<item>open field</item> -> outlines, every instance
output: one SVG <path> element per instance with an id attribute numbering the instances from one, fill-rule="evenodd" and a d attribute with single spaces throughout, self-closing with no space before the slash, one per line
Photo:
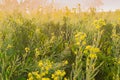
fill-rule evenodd
<path id="1" fill-rule="evenodd" d="M 29 14 L 27 13 L 23 13 L 18 11 L 10 12 L 1 11 L 0 14 L 0 80 L 120 80 L 120 13 L 119 9 L 114 12 L 94 12 L 96 11 L 92 10 L 89 12 L 72 12 L 66 9 L 64 12 L 60 11 L 51 12 L 45 13 L 40 12 L 40 11 Z"/>

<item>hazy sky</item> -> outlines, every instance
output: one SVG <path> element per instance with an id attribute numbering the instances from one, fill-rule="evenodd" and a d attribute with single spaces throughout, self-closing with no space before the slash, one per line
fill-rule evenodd
<path id="1" fill-rule="evenodd" d="M 111 10 L 114 11 L 116 9 L 120 9 L 120 0 L 101 0 L 103 1 L 103 5 L 99 8 L 104 10 L 107 11 Z M 84 1 L 86 0 L 56 0 L 56 3 L 62 7 L 66 5 L 70 7 L 76 7 L 76 6 L 79 2 L 84 9 L 85 5 L 84 6 L 85 2 Z M 90 1 L 95 1 L 93 0 L 87 0 Z M 84 4 L 83 5 L 83 3 L 84 3 Z"/>
<path id="2" fill-rule="evenodd" d="M 67 6 L 71 8 L 78 6 L 76 5 L 80 3 L 82 8 L 84 8 L 88 5 L 85 5 L 85 1 L 84 3 L 85 0 L 55 0 L 57 2 L 55 2 L 57 6 L 62 7 Z M 106 11 L 112 10 L 113 11 L 117 9 L 120 9 L 120 0 L 102 0 L 103 4 L 101 7 L 100 5 L 100 9 L 104 9 L 102 10 Z M 95 0 L 86 0 L 87 1 L 97 1 Z M 49 0 L 47 1 L 51 1 L 53 0 Z M 17 0 L 19 1 L 21 0 Z"/>
<path id="3" fill-rule="evenodd" d="M 103 0 L 104 4 L 105 5 L 101 6 L 104 10 L 111 10 L 120 9 L 120 0 Z"/>

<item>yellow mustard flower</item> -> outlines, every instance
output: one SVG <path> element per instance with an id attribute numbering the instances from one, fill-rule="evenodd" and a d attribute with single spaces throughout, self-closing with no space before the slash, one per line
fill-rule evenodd
<path id="1" fill-rule="evenodd" d="M 84 40 L 86 38 L 86 34 L 84 33 L 80 36 L 80 40 Z"/>
<path id="2" fill-rule="evenodd" d="M 64 63 L 62 64 L 67 65 L 68 63 L 68 61 L 66 60 L 62 62 Z"/>
<path id="3" fill-rule="evenodd" d="M 94 48 L 94 52 L 96 53 L 100 52 L 100 49 L 98 48 Z"/>
<path id="4" fill-rule="evenodd" d="M 12 45 L 8 44 L 7 46 L 7 50 L 8 49 L 12 48 Z"/>
<path id="5" fill-rule="evenodd" d="M 120 60 L 119 59 L 118 64 L 120 64 Z"/>
<path id="6" fill-rule="evenodd" d="M 52 78 L 55 78 L 55 74 L 52 74 Z"/>
<path id="7" fill-rule="evenodd" d="M 42 77 L 46 75 L 46 74 L 47 73 L 43 72 L 40 74 Z"/>
<path id="8" fill-rule="evenodd" d="M 65 76 L 66 72 L 64 71 L 62 71 L 61 75 L 62 77 Z"/>
<path id="9" fill-rule="evenodd" d="M 57 70 L 55 73 L 56 75 L 64 77 L 63 76 L 66 74 L 65 71 L 61 70 Z"/>
<path id="10" fill-rule="evenodd" d="M 37 58 L 40 54 L 40 52 L 38 48 L 36 48 L 35 51 L 35 57 Z"/>
<path id="11" fill-rule="evenodd" d="M 55 71 L 56 76 L 57 75 L 60 75 L 62 73 L 61 70 L 59 70 Z"/>
<path id="12" fill-rule="evenodd" d="M 34 80 L 33 77 L 31 77 L 26 80 Z"/>
<path id="13" fill-rule="evenodd" d="M 91 46 L 89 45 L 88 46 L 87 45 L 85 49 L 87 50 L 90 50 L 91 48 Z"/>
<path id="14" fill-rule="evenodd" d="M 31 77 L 32 75 L 32 73 L 28 73 L 28 77 Z"/>
<path id="15" fill-rule="evenodd" d="M 82 45 L 86 45 L 86 41 L 84 41 L 83 40 Z"/>
<path id="16" fill-rule="evenodd" d="M 90 53 L 89 57 L 92 59 L 98 58 L 96 57 L 98 56 L 94 53 Z"/>
<path id="17" fill-rule="evenodd" d="M 92 53 L 96 53 L 100 52 L 100 49 L 89 45 L 88 46 L 87 45 L 85 49 L 91 51 Z"/>
<path id="18" fill-rule="evenodd" d="M 80 42 L 78 42 L 75 44 L 79 46 L 80 44 Z"/>
<path id="19" fill-rule="evenodd" d="M 79 33 L 76 33 L 74 37 L 75 37 L 75 44 L 79 46 L 80 44 L 85 45 L 86 44 L 85 37 L 86 39 L 86 34 L 82 32 L 77 32 Z M 81 42 L 82 42 L 82 43 L 81 44 Z"/>
<path id="20" fill-rule="evenodd" d="M 93 23 L 93 25 L 97 28 L 95 29 L 99 29 L 103 26 L 106 25 L 105 20 L 101 19 L 97 20 L 96 19 Z"/>
<path id="21" fill-rule="evenodd" d="M 69 80 L 66 78 L 64 78 L 64 80 Z"/>
<path id="22" fill-rule="evenodd" d="M 26 47 L 25 50 L 25 51 L 27 54 L 30 50 L 30 48 Z"/>
<path id="23" fill-rule="evenodd" d="M 43 67 L 43 63 L 41 59 L 38 64 L 39 67 Z"/>
<path id="24" fill-rule="evenodd" d="M 55 79 L 53 80 L 59 80 L 59 77 L 57 76 L 53 78 Z"/>
<path id="25" fill-rule="evenodd" d="M 79 32 L 75 35 L 75 39 L 78 40 L 84 40 L 86 36 L 86 34 L 81 32 Z"/>
<path id="26" fill-rule="evenodd" d="M 39 79 L 41 78 L 40 74 L 36 74 L 36 78 Z"/>
<path id="27" fill-rule="evenodd" d="M 75 51 L 74 54 L 77 55 L 77 51 Z"/>
<path id="28" fill-rule="evenodd" d="M 42 80 L 50 80 L 50 78 L 42 78 Z"/>

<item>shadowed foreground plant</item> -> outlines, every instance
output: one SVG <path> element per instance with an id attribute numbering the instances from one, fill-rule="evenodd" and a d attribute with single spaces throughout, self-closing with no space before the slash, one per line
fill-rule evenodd
<path id="1" fill-rule="evenodd" d="M 116 25 L 113 25 L 112 36 L 111 35 L 113 43 L 113 48 L 114 56 L 116 60 L 115 59 L 116 63 L 115 63 L 117 66 L 117 70 L 116 68 L 115 72 L 113 76 L 113 79 L 120 80 L 120 35 L 115 31 L 117 30 Z"/>
<path id="2" fill-rule="evenodd" d="M 83 65 L 83 61 L 82 61 L 84 53 L 83 55 L 84 46 L 86 45 L 86 34 L 82 32 L 77 32 L 74 37 L 75 41 L 73 48 L 74 53 L 76 57 L 75 56 L 75 61 L 72 66 L 72 71 L 70 80 L 80 80 L 84 79 L 84 74 L 83 76 L 84 72 L 82 69 Z"/>
<path id="3" fill-rule="evenodd" d="M 86 50 L 88 50 L 88 53 L 86 53 L 90 55 L 87 56 L 86 63 L 86 80 L 95 80 L 95 77 L 99 71 L 99 69 L 103 63 L 102 63 L 97 66 L 96 67 L 97 59 L 97 54 L 95 53 L 98 53 L 100 51 L 99 48 L 95 48 L 91 46 L 86 46 Z"/>

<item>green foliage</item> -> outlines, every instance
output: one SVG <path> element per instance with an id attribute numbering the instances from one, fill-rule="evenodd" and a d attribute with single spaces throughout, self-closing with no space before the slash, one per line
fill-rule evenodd
<path id="1" fill-rule="evenodd" d="M 3 14 L 1 11 L 0 14 L 4 16 L 0 16 L 1 23 L 0 21 L 0 80 L 26 80 L 32 77 L 33 79 L 34 80 L 38 78 L 38 80 L 40 79 L 47 80 L 52 80 L 56 77 L 51 78 L 54 73 L 55 75 L 60 78 L 58 80 L 66 79 L 71 80 L 119 80 L 120 78 L 120 34 L 119 32 L 120 28 L 120 24 L 118 20 L 116 19 L 120 16 L 114 14 L 118 14 L 119 12 L 115 13 L 113 12 L 109 13 L 105 12 L 105 13 L 102 12 L 96 13 L 94 9 L 89 13 L 85 12 L 77 13 L 65 12 L 61 12 L 50 14 L 35 13 L 30 15 L 28 14 L 23 14 L 19 12 L 14 13 L 10 14 Z M 42 71 L 42 69 L 46 68 L 49 63 L 53 64 L 52 65 L 49 70 Z M 64 75 L 59 75 L 56 73 L 61 73 L 64 72 Z M 42 72 L 45 73 L 44 76 L 40 77 L 41 74 L 42 76 Z M 115 24 L 111 23 L 115 21 Z M 44 61 L 41 64 L 40 61 Z M 45 65 L 43 66 L 38 67 L 40 66 L 39 65 Z M 109 18 L 107 15 L 109 14 Z M 32 74 L 31 76 L 28 74 Z M 44 72 L 47 71 L 49 72 Z"/>

